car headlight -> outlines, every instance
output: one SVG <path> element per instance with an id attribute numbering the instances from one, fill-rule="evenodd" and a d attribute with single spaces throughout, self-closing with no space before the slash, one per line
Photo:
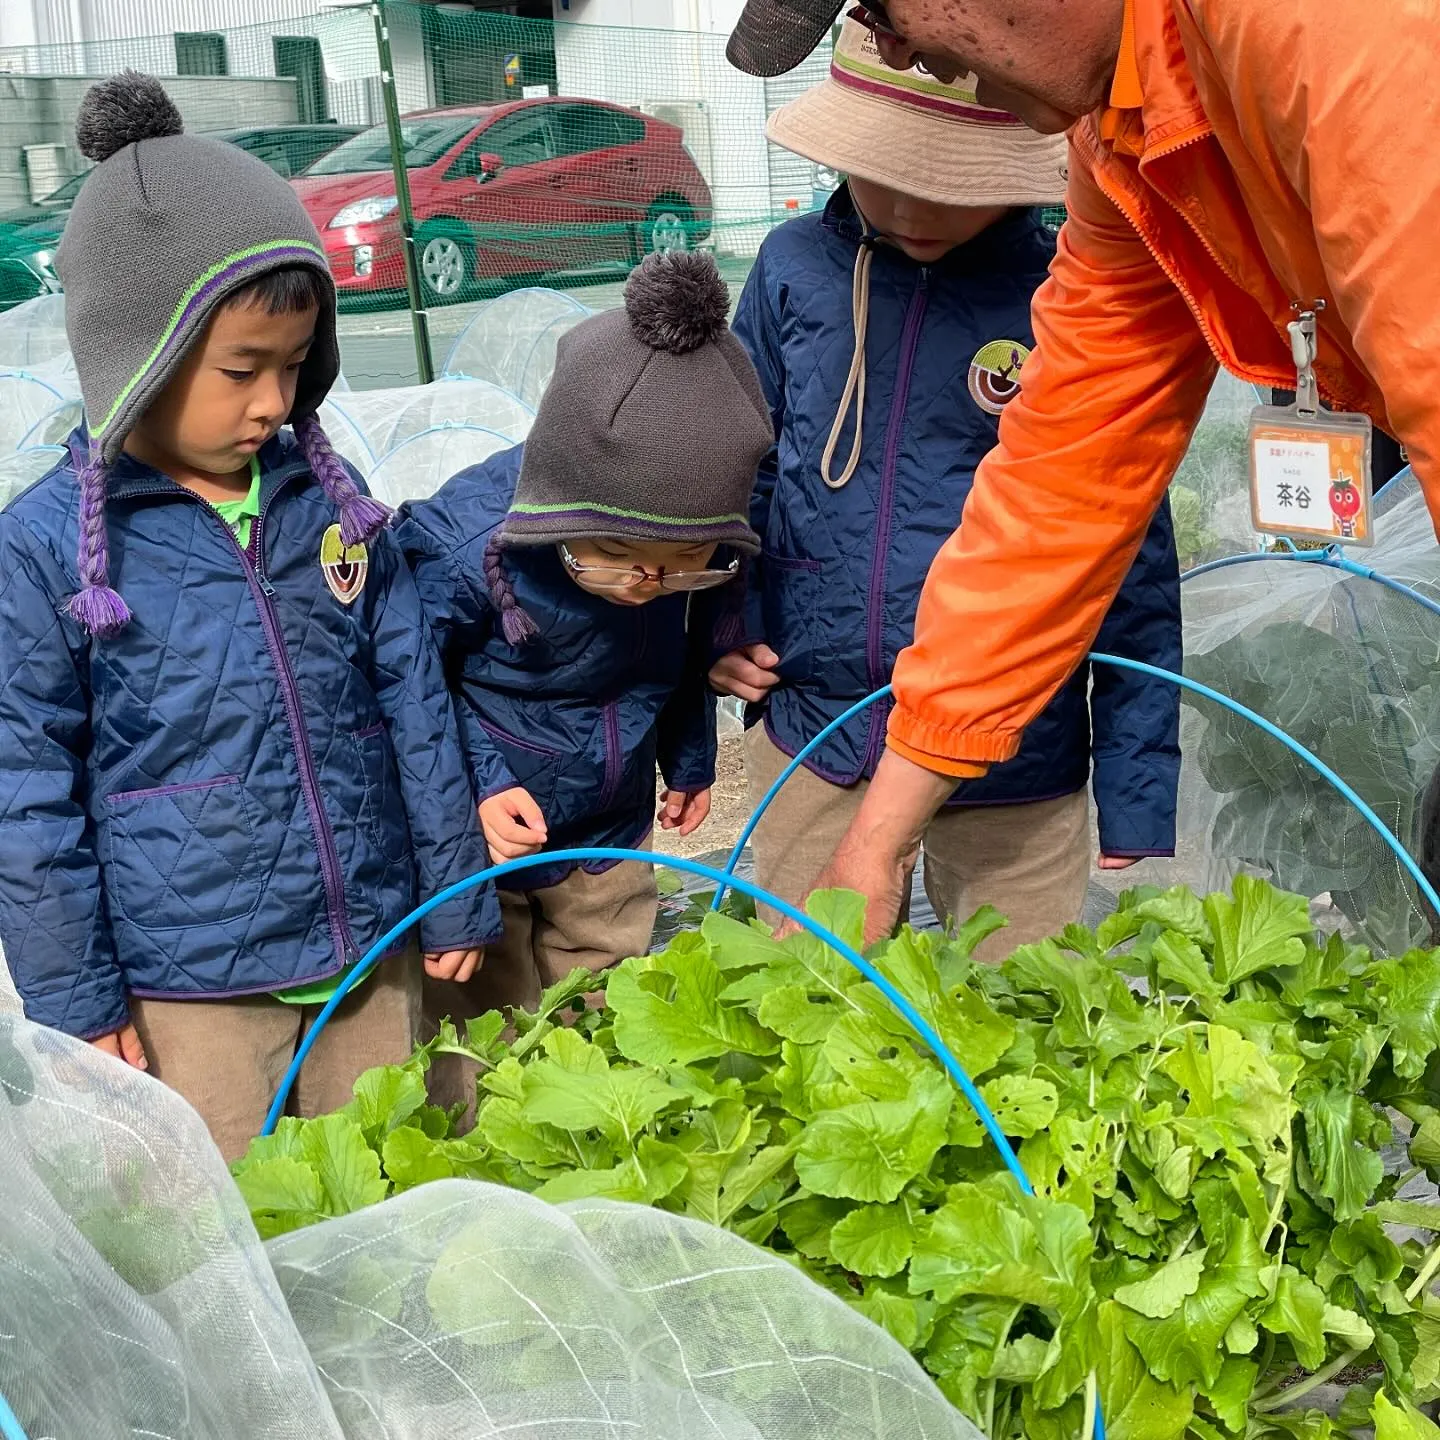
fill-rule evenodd
<path id="1" fill-rule="evenodd" d="M 342 208 L 329 222 L 327 228 L 336 229 L 378 221 L 390 214 L 397 208 L 398 202 L 396 196 L 375 196 L 356 201 Z"/>

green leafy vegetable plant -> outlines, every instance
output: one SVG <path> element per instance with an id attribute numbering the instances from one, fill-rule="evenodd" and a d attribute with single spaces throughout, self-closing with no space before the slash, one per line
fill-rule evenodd
<path id="1" fill-rule="evenodd" d="M 611 973 L 603 1012 L 577 1003 L 595 977 L 577 975 L 506 1032 L 498 1015 L 444 1033 L 407 1065 L 368 1072 L 346 1110 L 314 1121 L 287 1120 L 234 1170 L 262 1234 L 276 1234 L 440 1177 L 473 1175 L 559 1201 L 595 1196 L 654 1205 L 729 1228 L 788 1257 L 910 1347 L 953 1402 L 995 1440 L 1077 1440 L 1099 1403 L 1113 1440 L 1325 1440 L 1374 1430 L 1382 1440 L 1435 1440 L 1425 1409 L 1440 1396 L 1440 1207 L 1400 1194 L 1422 1170 L 1440 1179 L 1440 955 L 1416 951 L 1390 960 L 1313 932 L 1304 900 L 1243 877 L 1229 896 L 1135 890 L 1101 926 L 1021 949 L 998 970 L 973 965 L 971 949 L 1000 922 L 984 912 L 954 935 L 905 932 L 870 955 L 970 1070 L 1036 1188 L 1024 1196 L 959 1093 L 878 991 L 811 936 L 776 942 L 760 927 L 720 915 Z M 424 1070 L 436 1050 L 464 1052 L 481 1067 L 474 1129 L 425 1103 Z M 862 933 L 859 898 L 835 892 L 813 900 L 815 916 L 852 944 Z M 1355 1383 L 1338 1418 L 1310 1407 L 1335 1378 Z M 1408 1143 L 1410 1175 L 1385 1164 Z"/>

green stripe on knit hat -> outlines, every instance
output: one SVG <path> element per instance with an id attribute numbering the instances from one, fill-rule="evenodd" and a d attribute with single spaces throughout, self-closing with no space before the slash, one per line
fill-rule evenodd
<path id="1" fill-rule="evenodd" d="M 312 243 L 298 238 L 273 241 L 245 248 L 229 255 L 205 271 L 182 295 L 157 343 L 141 367 L 125 385 L 105 416 L 91 432 L 98 439 L 112 425 L 136 387 L 150 374 L 182 327 L 190 311 L 211 292 L 218 288 L 233 272 L 246 270 L 286 252 L 302 252 L 295 257 L 312 257 L 329 271 L 324 252 Z"/>
<path id="2" fill-rule="evenodd" d="M 747 517 L 736 513 L 705 517 L 679 517 L 665 516 L 596 503 L 584 502 L 539 504 L 518 502 L 511 505 L 510 514 L 539 516 L 584 513 L 596 513 L 615 518 L 659 526 L 683 528 L 712 528 L 735 524 L 748 525 Z"/>

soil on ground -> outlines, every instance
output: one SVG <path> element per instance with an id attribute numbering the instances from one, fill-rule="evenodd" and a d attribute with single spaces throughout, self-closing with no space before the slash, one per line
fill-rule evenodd
<path id="1" fill-rule="evenodd" d="M 693 835 L 684 838 L 656 827 L 653 848 L 659 853 L 692 859 L 732 848 L 750 814 L 750 806 L 743 760 L 743 737 L 721 739 L 718 746 L 715 784 L 712 789 L 712 806 L 709 818 Z"/>

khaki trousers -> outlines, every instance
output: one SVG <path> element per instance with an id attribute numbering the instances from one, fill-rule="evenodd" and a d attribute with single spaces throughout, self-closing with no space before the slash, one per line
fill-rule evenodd
<path id="1" fill-rule="evenodd" d="M 1084 791 L 1055 800 L 944 811 L 932 822 L 924 838 L 924 887 L 941 922 L 966 918 L 984 904 L 994 905 L 1011 923 L 976 949 L 977 960 L 997 964 L 1019 946 L 1053 935 L 1081 917 L 1090 871 L 1089 801 Z M 752 836 L 757 884 L 790 903 L 801 905 L 858 811 L 869 782 L 840 788 L 803 767 L 790 778 Z M 790 760 L 757 724 L 746 736 L 746 772 L 752 803 L 756 805 Z M 780 917 L 768 907 L 761 907 L 761 917 L 773 925 Z"/>
<path id="2" fill-rule="evenodd" d="M 543 990 L 580 968 L 598 972 L 649 950 L 658 908 L 658 892 L 651 864 L 628 860 L 596 875 L 577 868 L 555 886 L 528 892 L 499 889 L 504 935 L 487 946 L 482 968 L 465 984 L 425 979 L 422 1029 L 426 1038 L 433 1036 L 440 1021 L 448 1016 L 463 1034 L 465 1021 L 496 1009 L 536 1009 Z M 437 1104 L 474 1103 L 474 1066 L 457 1056 L 436 1056 L 429 1075 L 430 1098 Z"/>
<path id="3" fill-rule="evenodd" d="M 146 1051 L 150 1074 L 181 1094 L 202 1116 L 227 1163 L 242 1156 L 260 1129 L 286 1069 L 323 1006 L 285 1004 L 268 995 L 215 1000 L 162 1000 L 131 997 L 131 1016 Z M 289 1112 L 309 1118 L 339 1108 L 351 1100 L 353 1083 L 364 1070 L 377 1065 L 403 1063 L 413 1051 L 418 1021 L 422 964 L 417 947 L 388 957 L 345 1000 L 324 1029 L 302 1067 L 290 1099 Z"/>

